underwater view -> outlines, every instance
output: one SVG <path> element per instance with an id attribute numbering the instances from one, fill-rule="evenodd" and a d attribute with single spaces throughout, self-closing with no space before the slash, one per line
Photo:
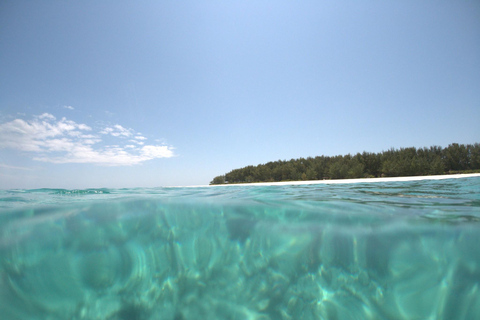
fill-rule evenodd
<path id="1" fill-rule="evenodd" d="M 65 190 L 61 189 L 16 190 L 0 191 L 0 301 L 1 319 L 8 320 L 181 320 L 200 319 L 261 320 L 322 319 L 326 320 L 369 319 L 480 319 L 480 176 L 456 179 L 343 184 L 281 185 L 263 186 L 247 185 L 183 188 Z"/>

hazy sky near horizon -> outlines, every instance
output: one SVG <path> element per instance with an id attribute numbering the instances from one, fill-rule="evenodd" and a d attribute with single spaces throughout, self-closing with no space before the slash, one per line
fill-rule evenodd
<path id="1" fill-rule="evenodd" d="M 392 148 L 480 142 L 480 1 L 140 1 L 4 1 L 0 2 L 0 188 L 39 188 L 144 187 L 209 184 L 213 177 L 244 166 L 301 157 L 354 153 L 363 151 L 378 152 Z"/>

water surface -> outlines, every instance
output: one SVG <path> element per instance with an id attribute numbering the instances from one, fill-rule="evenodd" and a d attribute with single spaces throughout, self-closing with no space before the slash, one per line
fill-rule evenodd
<path id="1" fill-rule="evenodd" d="M 76 190 L 52 189 L 0 191 L 0 307 L 3 319 L 175 320 L 212 319 L 480 319 L 480 178 L 354 184 L 132 189 L 98 189 Z"/>

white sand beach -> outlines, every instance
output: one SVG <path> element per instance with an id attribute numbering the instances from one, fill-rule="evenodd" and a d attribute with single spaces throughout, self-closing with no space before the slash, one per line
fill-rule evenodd
<path id="1" fill-rule="evenodd" d="M 323 184 L 338 184 L 361 183 L 393 182 L 394 181 L 409 181 L 432 180 L 453 179 L 473 177 L 480 177 L 480 173 L 473 173 L 471 174 L 462 174 L 444 175 L 422 176 L 393 177 L 375 178 L 346 179 L 330 180 L 319 180 L 297 181 L 269 182 L 248 183 L 234 184 L 203 185 L 193 186 L 187 186 L 190 187 L 218 187 L 241 186 L 264 186 L 287 185 L 300 185 Z"/>

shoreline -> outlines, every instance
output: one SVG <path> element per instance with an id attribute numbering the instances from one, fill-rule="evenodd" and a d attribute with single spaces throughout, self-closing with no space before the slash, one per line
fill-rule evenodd
<path id="1" fill-rule="evenodd" d="M 423 176 L 392 177 L 369 178 L 347 179 L 325 180 L 316 180 L 294 181 L 268 182 L 245 183 L 229 184 L 204 185 L 190 186 L 182 186 L 185 187 L 220 187 L 243 186 L 271 186 L 294 185 L 330 184 L 340 184 L 363 183 L 393 182 L 410 181 L 435 180 L 453 179 L 475 177 L 480 177 L 480 173 L 472 173 L 468 174 L 437 175 Z"/>

